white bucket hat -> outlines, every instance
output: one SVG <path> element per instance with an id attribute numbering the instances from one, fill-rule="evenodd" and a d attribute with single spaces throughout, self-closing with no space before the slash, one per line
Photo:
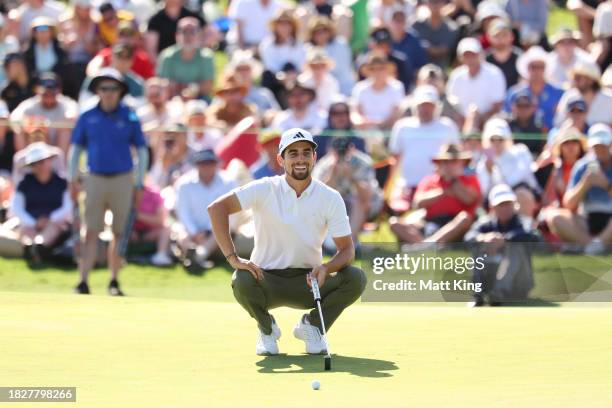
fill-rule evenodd
<path id="1" fill-rule="evenodd" d="M 25 157 L 25 165 L 29 166 L 36 163 L 54 156 L 57 155 L 48 147 L 50 146 L 43 142 L 35 142 L 28 146 Z"/>
<path id="2" fill-rule="evenodd" d="M 528 69 L 529 64 L 535 61 L 541 61 L 546 64 L 549 57 L 547 52 L 543 48 L 539 46 L 532 46 L 524 53 L 517 59 L 516 66 L 518 73 L 524 78 L 528 78 L 529 74 Z"/>

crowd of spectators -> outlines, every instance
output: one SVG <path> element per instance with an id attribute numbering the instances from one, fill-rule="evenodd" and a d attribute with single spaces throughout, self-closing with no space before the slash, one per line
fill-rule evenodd
<path id="1" fill-rule="evenodd" d="M 612 241 L 612 158 L 610 154 L 612 139 L 612 3 L 608 0 L 569 0 L 566 7 L 574 13 L 578 30 L 562 27 L 548 37 L 546 30 L 551 6 L 547 0 L 311 0 L 294 3 L 277 0 L 230 0 L 226 7 L 213 1 L 93 0 L 14 0 L 0 5 L 0 194 L 4 211 L 3 236 L 15 236 L 33 257 L 70 238 L 71 225 L 77 223 L 83 169 L 105 173 L 122 155 L 107 143 L 103 148 L 109 163 L 91 145 L 92 134 L 126 133 L 125 141 L 138 149 L 139 168 L 145 165 L 131 240 L 154 242 L 153 264 L 170 265 L 176 257 L 205 266 L 216 249 L 206 210 L 207 203 L 249 180 L 282 174 L 275 156 L 281 132 L 297 127 L 312 131 L 319 145 L 314 176 L 337 189 L 345 199 L 356 243 L 362 230 L 388 215 L 392 232 L 404 243 L 460 241 L 465 235 L 483 238 L 470 229 L 478 227 L 489 210 L 494 218 L 501 185 L 527 230 L 537 231 L 550 243 L 575 245 L 590 254 L 601 254 Z M 116 111 L 105 109 L 104 95 L 119 91 L 123 99 Z M 235 220 L 234 231 L 249 238 L 249 216 Z M 89 153 L 88 167 L 74 155 L 74 147 Z"/>

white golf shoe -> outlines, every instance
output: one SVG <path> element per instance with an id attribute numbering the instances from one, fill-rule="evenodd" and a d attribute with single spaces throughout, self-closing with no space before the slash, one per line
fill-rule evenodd
<path id="1" fill-rule="evenodd" d="M 324 340 L 318 328 L 310 324 L 308 320 L 308 315 L 304 315 L 296 325 L 294 328 L 293 333 L 295 337 L 305 342 L 306 353 L 311 354 L 319 354 L 327 352 Z"/>
<path id="2" fill-rule="evenodd" d="M 275 355 L 279 354 L 279 350 L 278 346 L 277 341 L 281 336 L 281 332 L 274 319 L 272 317 L 272 331 L 270 335 L 264 334 L 260 329 L 258 336 L 256 344 L 256 355 Z"/>

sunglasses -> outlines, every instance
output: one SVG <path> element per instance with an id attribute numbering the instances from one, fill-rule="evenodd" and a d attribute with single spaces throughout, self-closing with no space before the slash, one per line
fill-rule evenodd
<path id="1" fill-rule="evenodd" d="M 348 115 L 349 113 L 349 111 L 347 110 L 332 110 L 331 112 L 330 110 L 330 115 Z"/>
<path id="2" fill-rule="evenodd" d="M 516 107 L 519 109 L 527 109 L 532 107 L 532 105 L 530 104 L 516 104 Z"/>
<path id="3" fill-rule="evenodd" d="M 490 140 L 492 143 L 499 143 L 504 142 L 504 139 L 499 137 L 494 137 L 490 138 Z"/>
<path id="4" fill-rule="evenodd" d="M 118 86 L 101 86 L 97 89 L 101 92 L 118 92 L 122 89 Z"/>
<path id="5" fill-rule="evenodd" d="M 580 113 L 585 113 L 585 111 L 581 109 L 577 108 L 573 108 L 575 109 L 572 109 L 568 112 L 573 114 Z"/>
<path id="6" fill-rule="evenodd" d="M 545 64 L 530 64 L 528 67 L 529 70 L 544 70 L 546 68 Z"/>
<path id="7" fill-rule="evenodd" d="M 50 26 L 46 25 L 42 25 L 34 28 L 35 33 L 36 32 L 41 32 L 48 31 L 52 28 Z"/>
<path id="8" fill-rule="evenodd" d="M 194 28 L 184 28 L 178 30 L 179 33 L 185 35 L 195 35 L 197 32 L 198 31 Z"/>

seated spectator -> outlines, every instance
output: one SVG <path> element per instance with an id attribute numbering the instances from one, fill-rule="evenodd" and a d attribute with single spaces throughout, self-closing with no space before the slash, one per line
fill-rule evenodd
<path id="1" fill-rule="evenodd" d="M 0 98 L 6 102 L 9 112 L 12 112 L 20 103 L 34 95 L 33 88 L 33 83 L 26 66 L 24 57 L 18 53 L 11 53 L 5 56 L 3 64 L 6 75 L 7 82 L 0 94 Z"/>
<path id="2" fill-rule="evenodd" d="M 48 130 L 39 124 L 35 123 L 30 123 L 25 126 L 24 131 L 28 144 L 25 148 L 16 152 L 12 159 L 12 180 L 14 185 L 18 185 L 27 174 L 31 174 L 32 170 L 30 166 L 26 165 L 26 158 L 31 149 L 41 150 L 42 149 L 46 150 L 50 156 L 51 165 L 54 173 L 63 178 L 66 176 L 66 157 L 60 148 L 47 144 L 47 134 Z"/>
<path id="3" fill-rule="evenodd" d="M 504 11 L 502 3 L 492 0 L 486 0 L 478 2 L 474 2 L 477 7 L 471 24 L 467 25 L 462 19 L 459 20 L 462 26 L 460 30 L 466 33 L 468 37 L 476 38 L 485 50 L 490 47 L 490 41 L 487 34 L 489 28 L 496 20 L 501 19 L 505 21 L 510 21 L 509 17 L 506 11 Z M 461 2 L 465 4 L 466 2 Z"/>
<path id="4" fill-rule="evenodd" d="M 180 23 L 183 18 L 191 17 L 196 19 L 200 29 L 207 25 L 201 15 L 186 8 L 184 4 L 185 0 L 165 0 L 161 9 L 151 16 L 147 24 L 147 30 L 145 40 L 147 50 L 152 61 L 168 47 L 175 45 Z"/>
<path id="5" fill-rule="evenodd" d="M 54 245 L 62 233 L 67 231 L 72 215 L 72 203 L 68 189 L 67 181 L 54 172 L 51 161 L 53 154 L 43 143 L 29 149 L 25 159 L 25 164 L 31 167 L 31 173 L 26 175 L 18 185 L 11 203 L 11 211 L 19 220 L 19 235 L 22 243 L 26 249 L 26 256 L 31 256 L 33 261 L 39 262 L 46 251 Z"/>
<path id="6" fill-rule="evenodd" d="M 115 44 L 124 44 L 130 47 L 133 51 L 132 63 L 130 67 L 130 71 L 139 76 L 145 80 L 149 79 L 155 75 L 155 69 L 154 65 L 145 49 L 141 45 L 141 38 L 140 33 L 133 22 L 124 21 L 119 24 L 118 31 L 118 38 Z M 101 67 L 105 67 L 110 66 L 112 61 L 113 47 L 109 46 L 100 50 L 88 66 L 88 71 L 94 72 Z"/>
<path id="7" fill-rule="evenodd" d="M 232 55 L 228 68 L 228 72 L 232 73 L 247 88 L 247 92 L 244 98 L 244 102 L 255 106 L 260 113 L 264 124 L 268 124 L 276 113 L 280 110 L 280 106 L 271 91 L 264 87 L 257 85 L 256 81 L 260 79 L 263 71 L 262 65 L 255 57 L 252 51 L 237 50 Z"/>
<path id="8" fill-rule="evenodd" d="M 226 174 L 218 169 L 218 159 L 212 150 L 203 150 L 194 154 L 192 161 L 196 168 L 183 176 L 176 182 L 176 203 L 175 210 L 179 222 L 175 224 L 178 231 L 178 241 L 184 260 L 184 265 L 189 268 L 194 262 L 203 267 L 208 266 L 207 260 L 217 249 L 217 244 L 213 234 L 208 212 L 204 210 L 216 199 L 232 190 L 238 185 Z"/>
<path id="9" fill-rule="evenodd" d="M 260 160 L 251 167 L 251 172 L 254 179 L 260 179 L 264 177 L 270 177 L 284 174 L 284 169 L 278 162 L 277 157 L 280 140 L 280 133 L 276 131 L 266 131 L 259 134 L 258 141 L 261 156 Z"/>
<path id="10" fill-rule="evenodd" d="M 24 53 L 25 61 L 31 76 L 34 78 L 42 73 L 52 71 L 62 78 L 65 74 L 68 61 L 66 52 L 64 51 L 59 42 L 56 24 L 54 20 L 44 17 L 37 17 L 32 23 L 32 37 Z"/>
<path id="11" fill-rule="evenodd" d="M 283 9 L 285 5 L 282 1 L 276 0 L 236 0 L 231 2 L 228 12 L 228 17 L 232 19 L 233 24 L 227 37 L 230 44 L 235 45 L 240 49 L 256 49 L 269 33 L 269 26 L 271 22 Z"/>
<path id="12" fill-rule="evenodd" d="M 511 130 L 514 134 L 519 136 L 515 140 L 526 145 L 532 154 L 536 155 L 540 154 L 544 145 L 542 123 L 537 119 L 536 112 L 537 107 L 535 99 L 528 90 L 524 90 L 515 94 L 512 102 L 511 100 L 511 114 L 508 122 Z M 524 134 L 522 137 L 520 134 Z"/>
<path id="13" fill-rule="evenodd" d="M 399 105 L 404 96 L 404 88 L 400 82 L 392 77 L 391 71 L 393 66 L 385 56 L 373 54 L 372 53 L 363 67 L 367 79 L 358 82 L 353 89 L 352 97 L 356 108 L 353 121 L 356 127 L 362 129 L 390 129 L 394 123 L 400 116 Z"/>
<path id="14" fill-rule="evenodd" d="M 509 88 L 517 84 L 520 78 L 517 68 L 517 61 L 522 52 L 522 50 L 514 46 L 514 34 L 509 23 L 501 19 L 495 19 L 488 28 L 487 35 L 491 43 L 491 45 L 486 54 L 486 61 L 498 67 L 504 75 L 506 82 L 506 87 Z"/>
<path id="15" fill-rule="evenodd" d="M 4 61 L 5 57 L 9 54 L 19 52 L 20 47 L 18 42 L 16 38 L 11 34 L 7 26 L 7 22 L 2 14 L 0 12 L 0 61 Z M 4 66 L 0 66 L 0 87 L 5 85 L 6 78 L 6 74 L 3 67 Z"/>
<path id="16" fill-rule="evenodd" d="M 318 157 L 323 157 L 327 152 L 328 146 L 332 136 L 341 136 L 348 137 L 353 146 L 357 149 L 365 153 L 366 149 L 365 140 L 361 137 L 355 136 L 356 132 L 353 126 L 351 118 L 351 108 L 346 98 L 341 96 L 333 100 L 329 108 L 327 118 L 327 126 L 321 136 L 314 136 L 314 140 L 317 144 L 316 153 Z"/>
<path id="17" fill-rule="evenodd" d="M 209 97 L 211 93 L 215 74 L 212 50 L 206 48 L 202 48 L 199 39 L 201 33 L 200 22 L 195 17 L 186 17 L 179 20 L 176 36 L 176 44 L 168 47 L 161 52 L 157 65 L 157 76 L 168 79 L 170 83 L 171 96 L 176 95 L 189 84 L 196 82 L 199 86 L 199 96 Z"/>
<path id="18" fill-rule="evenodd" d="M 570 127 L 578 129 L 581 133 L 586 133 L 588 129 L 587 118 L 587 107 L 586 103 L 579 94 L 573 94 L 567 104 L 566 116 L 559 126 L 555 126 L 548 134 L 547 139 L 547 145 L 550 147 L 554 145 L 557 136 L 560 130 Z"/>
<path id="19" fill-rule="evenodd" d="M 244 99 L 247 93 L 246 86 L 232 73 L 221 78 L 216 90 L 216 98 L 207 110 L 207 120 L 210 125 L 220 129 L 225 133 L 242 120 L 248 117 L 257 117 L 257 108 L 253 105 L 246 103 Z"/>
<path id="20" fill-rule="evenodd" d="M 170 237 L 170 230 L 167 221 L 168 214 L 164 205 L 164 201 L 158 189 L 152 186 L 145 184 L 142 191 L 132 231 L 132 236 L 129 242 L 143 242 L 145 243 L 154 242 L 156 246 L 156 252 L 151 258 L 151 264 L 158 266 L 168 266 L 172 264 L 172 260 L 169 255 Z"/>
<path id="21" fill-rule="evenodd" d="M 437 90 L 439 95 L 441 107 L 440 116 L 444 116 L 450 118 L 456 123 L 460 123 L 461 117 L 454 106 L 450 103 L 446 94 L 446 78 L 444 73 L 441 68 L 433 64 L 427 64 L 418 71 L 416 86 L 425 85 L 433 85 Z M 404 109 L 402 106 L 402 112 L 405 112 L 405 115 L 412 115 L 411 107 L 413 105 L 410 94 L 405 100 L 408 106 Z"/>
<path id="22" fill-rule="evenodd" d="M 505 112 L 510 113 L 512 101 L 517 93 L 525 92 L 529 92 L 536 101 L 536 121 L 541 123 L 544 130 L 547 131 L 552 128 L 555 112 L 563 91 L 546 82 L 545 76 L 548 54 L 539 46 L 532 47 L 519 57 L 517 61 L 517 69 L 524 81 L 510 88 L 508 92 L 504 106 Z"/>
<path id="23" fill-rule="evenodd" d="M 39 17 L 45 17 L 49 18 L 56 24 L 59 20 L 61 15 L 65 12 L 66 6 L 61 2 L 53 0 L 29 0 L 20 3 L 19 7 L 13 8 L 8 14 L 9 20 L 16 28 L 16 32 L 20 43 L 24 44 L 29 41 L 31 34 L 31 25 L 34 20 Z"/>
<path id="24" fill-rule="evenodd" d="M 363 80 L 369 75 L 366 71 L 368 67 L 369 58 L 373 55 L 377 55 L 386 59 L 390 64 L 390 76 L 394 77 L 402 83 L 404 92 L 408 92 L 413 88 L 415 72 L 407 55 L 403 52 L 393 48 L 393 39 L 388 28 L 384 27 L 380 27 L 374 29 L 370 34 L 370 39 L 368 45 L 368 52 L 358 57 L 356 63 L 358 67 L 359 79 Z"/>
<path id="25" fill-rule="evenodd" d="M 480 189 L 477 177 L 472 174 L 465 174 L 465 168 L 471 158 L 469 154 L 460 150 L 458 146 L 454 144 L 443 145 L 438 154 L 432 160 L 436 167 L 435 172 L 424 178 L 417 187 L 414 197 L 414 207 L 423 210 L 412 213 L 404 221 L 394 217 L 389 220 L 391 229 L 400 241 L 411 244 L 423 242 L 432 242 L 445 243 L 459 241 L 469 229 L 474 219 L 475 212 L 480 203 Z"/>
<path id="26" fill-rule="evenodd" d="M 400 213 L 407 211 L 410 207 L 415 189 L 422 179 L 431 174 L 434 170 L 433 158 L 440 150 L 443 145 L 450 143 L 459 144 L 459 131 L 456 125 L 448 118 L 439 116 L 440 102 L 437 90 L 431 85 L 421 85 L 415 89 L 412 100 L 414 116 L 403 118 L 397 121 L 393 127 L 389 144 L 389 150 L 396 159 L 399 170 L 399 191 L 395 193 L 391 205 L 392 209 Z"/>
<path id="27" fill-rule="evenodd" d="M 610 196 L 610 186 L 612 182 L 612 155 L 610 151 L 612 144 L 612 131 L 606 124 L 595 124 L 589 129 L 588 145 L 592 154 L 585 156 L 573 167 L 568 187 L 563 198 L 563 207 L 556 212 L 550 214 L 547 221 L 550 230 L 558 236 L 564 242 L 582 245 L 586 254 L 595 255 L 603 253 L 612 242 L 612 200 Z M 577 211 L 582 207 L 582 213 Z"/>
<path id="28" fill-rule="evenodd" d="M 508 0 L 505 6 L 505 10 L 508 14 L 510 20 L 514 29 L 519 33 L 519 42 L 525 48 L 535 45 L 547 46 L 546 33 L 546 28 L 548 20 L 549 8 L 548 2 L 543 0 Z"/>
<path id="29" fill-rule="evenodd" d="M 145 88 L 144 92 L 146 103 L 140 107 L 136 111 L 142 125 L 143 131 L 147 133 L 154 131 L 160 131 L 164 127 L 176 122 L 179 118 L 174 117 L 173 112 L 170 111 L 169 100 L 169 84 L 168 80 L 156 77 L 148 79 L 145 83 Z"/>
<path id="30" fill-rule="evenodd" d="M 474 38 L 464 38 L 459 43 L 457 49 L 458 57 L 462 65 L 456 68 L 451 73 L 447 85 L 447 95 L 449 100 L 461 116 L 460 127 L 463 126 L 463 122 L 472 104 L 477 108 L 479 122 L 484 123 L 501 109 L 506 90 L 505 79 L 501 70 L 497 67 L 483 60 L 483 53 L 481 44 Z"/>
<path id="31" fill-rule="evenodd" d="M 607 70 L 612 62 L 612 51 L 611 47 L 612 35 L 612 5 L 606 1 L 600 1 L 600 2 L 596 10 L 593 25 L 593 30 L 594 42 L 588 46 L 591 55 L 602 70 Z"/>
<path id="32" fill-rule="evenodd" d="M 98 43 L 103 47 L 113 46 L 116 42 L 118 38 L 119 26 L 121 22 L 133 22 L 134 18 L 134 15 L 128 11 L 123 9 L 117 10 L 111 2 L 105 2 L 100 5 L 98 9 L 100 17 L 96 27 L 96 31 L 98 39 Z"/>
<path id="33" fill-rule="evenodd" d="M 326 54 L 324 50 L 317 48 L 310 48 L 307 54 L 305 70 L 300 76 L 300 80 L 315 89 L 316 97 L 315 102 L 320 110 L 328 110 L 330 104 L 339 94 L 340 89 L 338 81 L 333 76 L 330 72 L 333 67 L 334 63 Z"/>
<path id="34" fill-rule="evenodd" d="M 426 0 L 424 3 L 427 9 L 428 13 L 420 17 L 413 25 L 414 30 L 419 34 L 419 37 L 427 43 L 425 49 L 431 62 L 442 68 L 446 69 L 450 65 L 454 53 L 455 47 L 459 39 L 459 32 L 457 24 L 452 20 L 444 15 L 443 10 L 448 0 Z"/>
<path id="35" fill-rule="evenodd" d="M 412 1 L 396 0 L 370 0 L 368 3 L 367 9 L 371 20 L 370 26 L 374 27 L 383 26 L 387 26 L 391 24 L 393 14 L 397 9 L 402 9 L 406 15 L 412 15 L 416 8 L 416 2 Z"/>
<path id="36" fill-rule="evenodd" d="M 210 149 L 214 150 L 223 137 L 222 132 L 218 129 L 207 126 L 207 103 L 201 100 L 190 100 L 185 105 L 185 110 L 187 129 L 187 143 L 190 150 L 195 151 Z"/>
<path id="37" fill-rule="evenodd" d="M 495 185 L 502 184 L 509 184 L 516 193 L 521 214 L 529 218 L 534 218 L 540 196 L 540 189 L 532 171 L 533 159 L 527 147 L 523 144 L 513 144 L 512 133 L 508 124 L 503 118 L 492 118 L 485 125 L 483 133 L 483 140 L 484 154 L 477 167 L 477 172 L 483 194 L 488 194 Z"/>
<path id="38" fill-rule="evenodd" d="M 352 54 L 350 47 L 345 38 L 337 34 L 336 24 L 326 16 L 317 16 L 312 19 L 309 29 L 308 39 L 310 46 L 324 49 L 326 53 L 335 63 L 330 72 L 339 83 L 341 93 L 346 96 L 350 95 L 353 86 L 355 82 L 355 74 L 353 69 Z"/>
<path id="39" fill-rule="evenodd" d="M 317 161 L 313 171 L 313 177 L 321 181 L 339 192 L 345 202 L 350 222 L 353 240 L 358 245 L 358 237 L 365 223 L 376 218 L 382 209 L 384 201 L 382 191 L 377 181 L 371 159 L 368 155 L 354 148 L 348 137 L 335 137 L 331 143 L 331 149 Z"/>
<path id="40" fill-rule="evenodd" d="M 300 38 L 308 38 L 309 27 L 319 18 L 325 18 L 333 21 L 337 29 L 338 36 L 347 41 L 351 40 L 353 28 L 353 13 L 351 4 L 345 4 L 331 0 L 310 0 L 312 1 L 301 2 L 297 8 L 295 15 L 299 22 Z"/>
<path id="41" fill-rule="evenodd" d="M 571 86 L 570 73 L 573 68 L 579 63 L 592 62 L 592 57 L 585 51 L 579 47 L 579 42 L 581 38 L 579 32 L 566 28 L 562 28 L 556 32 L 550 39 L 553 49 L 549 54 L 546 66 L 546 78 L 552 85 L 562 89 L 567 89 Z"/>
<path id="42" fill-rule="evenodd" d="M 191 169 L 191 164 L 189 160 L 189 151 L 186 138 L 186 128 L 184 125 L 176 124 L 168 127 L 160 139 L 160 145 L 154 148 L 156 155 L 149 173 L 152 184 L 161 190 L 174 184 L 176 180 Z"/>
<path id="43" fill-rule="evenodd" d="M 45 73 L 40 75 L 35 88 L 36 95 L 24 101 L 11 113 L 10 118 L 15 134 L 15 146 L 18 151 L 26 147 L 26 143 L 23 131 L 23 127 L 28 118 L 42 120 L 50 123 L 48 138 L 49 143 L 62 149 L 62 151 L 67 155 L 71 134 L 71 129 L 78 113 L 78 108 L 77 103 L 68 97 L 61 94 L 61 85 L 58 77 L 53 73 Z"/>
<path id="44" fill-rule="evenodd" d="M 297 72 L 301 72 L 305 61 L 305 46 L 297 37 L 297 20 L 291 10 L 283 10 L 270 22 L 271 32 L 259 45 L 259 52 L 265 69 L 262 79 L 262 85 L 268 88 L 277 96 L 280 91 L 280 85 L 276 77 L 279 72 L 286 70 L 290 67 Z"/>
<path id="45" fill-rule="evenodd" d="M 426 43 L 420 37 L 418 32 L 408 25 L 406 9 L 400 6 L 393 10 L 391 20 L 388 26 L 392 41 L 392 48 L 397 51 L 402 52 L 407 58 L 409 62 L 410 70 L 408 74 L 413 85 L 417 71 L 429 61 L 429 57 L 425 49 Z"/>
<path id="46" fill-rule="evenodd" d="M 288 108 L 275 116 L 271 124 L 272 128 L 277 131 L 282 131 L 298 127 L 310 131 L 315 134 L 325 127 L 326 121 L 325 112 L 320 110 L 314 102 L 316 98 L 316 93 L 314 88 L 299 80 L 289 84 L 286 92 Z"/>
<path id="47" fill-rule="evenodd" d="M 572 87 L 564 93 L 558 105 L 557 114 L 555 118 L 555 123 L 560 124 L 566 116 L 569 101 L 578 96 L 582 98 L 586 103 L 588 108 L 587 120 L 587 124 L 591 125 L 595 123 L 604 123 L 608 124 L 612 123 L 612 111 L 609 106 L 612 106 L 612 91 L 601 87 L 601 72 L 599 68 L 596 64 L 589 62 L 581 62 L 576 64 L 570 72 L 570 77 L 572 80 Z"/>
<path id="48" fill-rule="evenodd" d="M 473 282 L 481 285 L 481 291 L 474 294 L 474 300 L 469 306 L 484 306 L 486 300 L 491 306 L 496 306 L 505 301 L 514 301 L 526 299 L 534 284 L 530 250 L 527 243 L 537 241 L 538 237 L 530 225 L 529 220 L 524 220 L 517 211 L 517 197 L 508 185 L 501 184 L 494 187 L 489 194 L 488 202 L 491 209 L 489 215 L 479 218 L 465 236 L 466 241 L 473 244 L 478 253 L 474 256 L 484 256 L 484 269 L 474 268 Z"/>

